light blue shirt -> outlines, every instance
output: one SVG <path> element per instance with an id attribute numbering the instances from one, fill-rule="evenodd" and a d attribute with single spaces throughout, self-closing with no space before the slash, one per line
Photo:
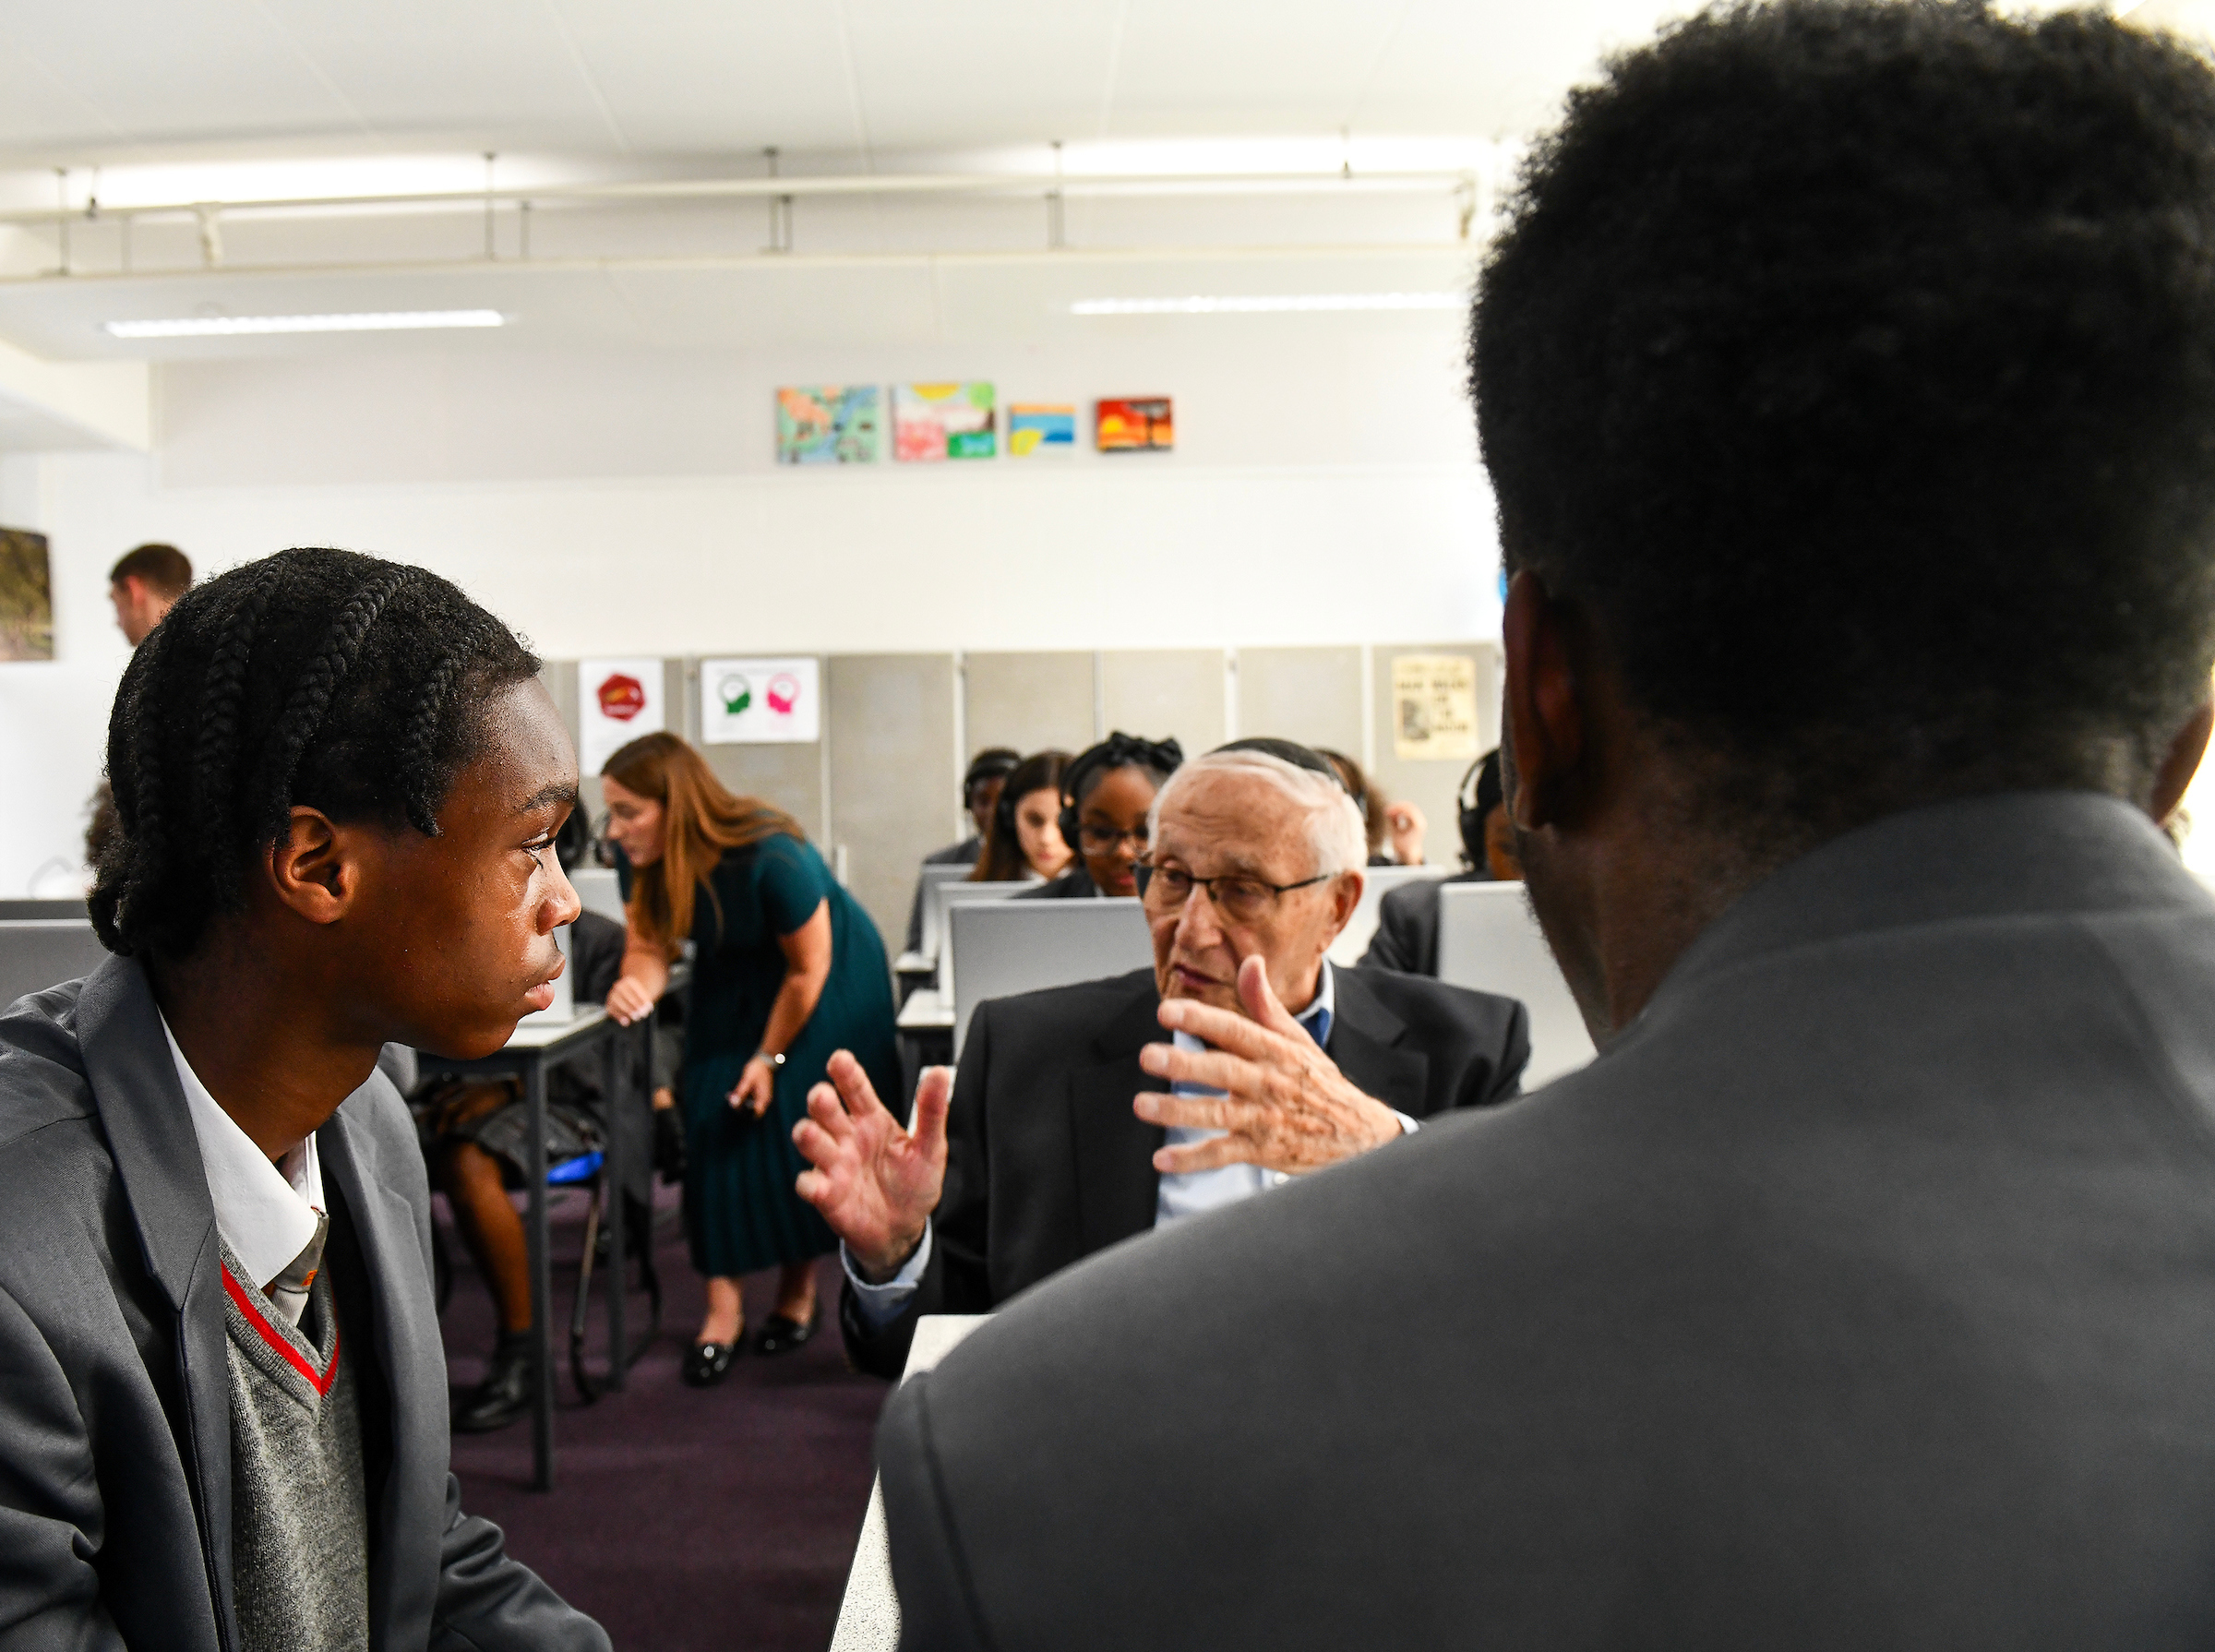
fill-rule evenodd
<path id="1" fill-rule="evenodd" d="M 1166 1173 L 1158 1178 L 1155 1228 L 1229 1205 L 1284 1182 L 1287 1174 L 1236 1163 L 1207 1171 Z M 899 1315 L 916 1292 L 928 1267 L 934 1239 L 928 1223 L 914 1254 L 892 1279 L 875 1285 L 861 1278 L 849 1251 L 841 1243 L 841 1261 L 864 1321 L 874 1328 Z M 1335 972 L 1327 959 L 1322 964 L 1317 990 L 1310 1006 L 1295 1017 L 1321 1047 L 1326 1047 L 1335 1011 Z M 1165 1144 L 1174 1146 L 1211 1139 L 1226 1132 L 1218 1130 L 1191 1127 L 1167 1127 Z M 1176 1048 L 1199 1052 L 1209 1047 L 1186 1032 L 1172 1034 Z M 1182 1083 L 1171 1085 L 1172 1095 L 1217 1095 L 1221 1091 Z M 1418 1130 L 1417 1120 L 1395 1110 L 1406 1133 Z"/>

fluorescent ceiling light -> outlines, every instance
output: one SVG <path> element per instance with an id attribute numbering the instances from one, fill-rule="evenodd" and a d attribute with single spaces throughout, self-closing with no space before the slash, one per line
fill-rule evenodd
<path id="1" fill-rule="evenodd" d="M 1468 302 L 1465 294 L 1452 292 L 1395 292 L 1361 293 L 1213 296 L 1080 300 L 1069 306 L 1072 316 L 1243 314 L 1312 312 L 1460 310 Z"/>
<path id="2" fill-rule="evenodd" d="M 371 331 L 500 327 L 505 319 L 499 311 L 485 309 L 382 312 L 242 317 L 201 317 L 105 322 L 103 330 L 118 339 L 155 339 L 219 336 Z"/>

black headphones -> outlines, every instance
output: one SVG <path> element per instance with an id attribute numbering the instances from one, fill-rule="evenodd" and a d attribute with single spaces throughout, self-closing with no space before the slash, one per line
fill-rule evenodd
<path id="1" fill-rule="evenodd" d="M 963 805 L 965 809 L 972 808 L 976 790 L 981 784 L 996 780 L 1003 781 L 1022 762 L 1021 755 L 1008 748 L 991 748 L 977 753 L 967 768 L 963 782 Z"/>
<path id="2" fill-rule="evenodd" d="M 1485 823 L 1491 812 L 1503 805 L 1504 799 L 1500 751 L 1496 748 L 1482 755 L 1463 776 L 1456 792 L 1457 823 L 1465 859 L 1473 869 L 1487 867 Z"/>
<path id="3" fill-rule="evenodd" d="M 1081 855 L 1079 841 L 1079 805 L 1084 780 L 1096 772 L 1102 774 L 1125 766 L 1140 767 L 1164 778 L 1182 764 L 1184 755 L 1180 744 L 1173 736 L 1155 743 L 1118 731 L 1110 734 L 1108 739 L 1079 754 L 1063 772 L 1060 787 L 1063 805 L 1058 824 L 1064 843 L 1073 855 Z"/>

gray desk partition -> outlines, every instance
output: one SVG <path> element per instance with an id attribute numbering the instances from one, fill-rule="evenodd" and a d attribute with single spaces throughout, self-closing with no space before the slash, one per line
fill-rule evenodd
<path id="1" fill-rule="evenodd" d="M 585 910 L 606 917 L 618 924 L 626 922 L 625 912 L 617 872 L 611 868 L 580 867 L 569 875 L 580 896 Z"/>
<path id="2" fill-rule="evenodd" d="M 93 933 L 89 918 L 0 919 L 0 1008 L 24 996 L 88 975 L 109 956 Z"/>
<path id="3" fill-rule="evenodd" d="M 936 962 L 940 955 L 942 928 L 943 907 L 935 894 L 939 886 L 966 881 L 975 868 L 971 864 L 922 865 L 918 875 L 923 893 L 923 921 L 919 951 L 921 956 Z"/>
<path id="4" fill-rule="evenodd" d="M 88 919 L 87 902 L 82 898 L 72 897 L 62 899 L 0 899 L 0 921 L 32 919 Z"/>
<path id="5" fill-rule="evenodd" d="M 953 1050 L 958 1059 L 975 1006 L 987 1000 L 1119 975 L 1152 964 L 1153 953 L 1147 928 L 1137 898 L 984 903 L 958 906 L 950 911 L 950 948 L 958 966 L 955 975 Z"/>
<path id="6" fill-rule="evenodd" d="M 1451 984 L 1515 997 L 1524 1002 L 1529 1014 L 1532 1052 L 1523 1083 L 1527 1091 L 1586 1064 L 1596 1053 L 1579 1011 L 1531 913 L 1520 882 L 1451 884 L 1441 891 L 1440 978 Z"/>
<path id="7" fill-rule="evenodd" d="M 1409 867 L 1364 868 L 1364 891 L 1350 920 L 1328 951 L 1331 963 L 1344 968 L 1356 964 L 1367 949 L 1379 925 L 1381 902 L 1386 892 L 1413 881 L 1442 879 L 1452 870 L 1445 865 Z"/>
<path id="8" fill-rule="evenodd" d="M 938 931 L 940 940 L 937 953 L 937 990 L 941 1000 L 950 1006 L 954 1000 L 955 988 L 951 945 L 947 944 L 949 914 L 954 907 L 976 903 L 1002 901 L 1036 885 L 1030 882 L 1011 880 L 974 883 L 964 880 L 950 880 L 934 885 L 929 896 L 939 914 Z"/>

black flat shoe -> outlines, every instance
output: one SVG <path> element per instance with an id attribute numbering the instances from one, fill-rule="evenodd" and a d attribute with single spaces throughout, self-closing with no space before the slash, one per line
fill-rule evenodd
<path id="1" fill-rule="evenodd" d="M 734 1359 L 744 1345 L 743 1332 L 738 1339 L 730 1343 L 701 1343 L 693 1345 L 684 1361 L 681 1372 L 683 1380 L 688 1385 L 702 1388 L 714 1385 L 726 1375 Z"/>
<path id="2" fill-rule="evenodd" d="M 767 1318 L 756 1342 L 757 1352 L 766 1356 L 793 1352 L 806 1344 L 815 1333 L 820 1321 L 820 1303 L 804 1324 L 782 1313 L 773 1313 Z"/>
<path id="3" fill-rule="evenodd" d="M 528 1334 L 512 1339 L 504 1336 L 496 1350 L 485 1380 L 470 1395 L 451 1421 L 454 1431 L 474 1433 L 494 1431 L 508 1427 L 532 1409 L 532 1379 L 535 1364 Z"/>

